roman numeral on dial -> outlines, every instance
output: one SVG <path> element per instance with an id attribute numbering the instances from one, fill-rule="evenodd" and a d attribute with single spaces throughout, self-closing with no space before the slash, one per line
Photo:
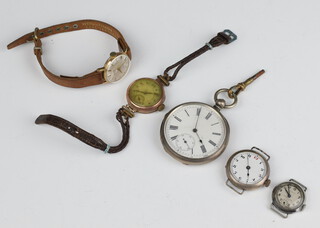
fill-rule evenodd
<path id="1" fill-rule="evenodd" d="M 207 151 L 204 145 L 201 145 L 200 147 L 203 153 L 207 152 Z"/>
<path id="2" fill-rule="evenodd" d="M 201 111 L 201 108 L 197 108 L 197 116 L 199 116 Z"/>
<path id="3" fill-rule="evenodd" d="M 213 145 L 214 146 L 216 146 L 216 143 L 211 140 L 209 140 L 209 143 Z"/>
<path id="4" fill-rule="evenodd" d="M 172 125 L 171 124 L 169 128 L 171 129 L 169 130 L 177 130 L 178 128 L 178 126 Z"/>
<path id="5" fill-rule="evenodd" d="M 182 121 L 179 117 L 175 116 L 174 117 L 175 119 L 180 122 Z"/>
<path id="6" fill-rule="evenodd" d="M 212 112 L 210 112 L 206 115 L 205 119 L 207 120 L 212 116 Z"/>
<path id="7" fill-rule="evenodd" d="M 171 140 L 175 140 L 177 138 L 177 134 L 176 136 L 173 136 L 172 135 Z"/>

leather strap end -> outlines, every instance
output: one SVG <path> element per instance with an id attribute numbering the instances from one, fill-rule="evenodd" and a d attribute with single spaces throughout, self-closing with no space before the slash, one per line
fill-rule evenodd
<path id="1" fill-rule="evenodd" d="M 48 117 L 48 116 L 52 116 L 49 114 L 43 114 L 39 116 L 38 117 L 35 121 L 36 124 L 45 124 Z"/>
<path id="2" fill-rule="evenodd" d="M 218 36 L 222 37 L 223 39 L 224 37 L 225 43 L 226 44 L 227 44 L 231 43 L 237 39 L 237 35 L 235 34 L 230 30 L 227 29 L 222 32 L 218 33 Z"/>
<path id="3" fill-rule="evenodd" d="M 15 40 L 7 45 L 7 49 L 11 49 L 16 47 L 22 44 L 33 41 L 33 33 L 31 33 L 33 32 L 29 33 Z"/>

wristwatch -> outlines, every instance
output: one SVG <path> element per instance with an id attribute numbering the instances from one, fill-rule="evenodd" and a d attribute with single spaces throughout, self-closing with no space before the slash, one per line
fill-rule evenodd
<path id="1" fill-rule="evenodd" d="M 226 182 L 226 185 L 239 194 L 241 194 L 246 190 L 250 190 L 258 188 L 263 186 L 268 187 L 271 181 L 269 180 L 270 172 L 270 167 L 268 162 L 270 158 L 270 156 L 260 149 L 256 147 L 252 147 L 251 149 L 247 149 L 239 151 L 233 154 L 228 160 L 226 166 L 226 172 L 228 179 Z"/>
<path id="2" fill-rule="evenodd" d="M 34 53 L 44 73 L 50 80 L 59 85 L 67 87 L 78 88 L 90 86 L 105 83 L 111 83 L 119 80 L 127 74 L 130 66 L 131 54 L 130 48 L 122 35 L 118 30 L 109 24 L 100 21 L 92 20 L 80 20 L 56 25 L 41 29 L 35 28 L 34 32 L 29 33 L 19 38 L 8 45 L 7 48 L 11 49 L 22 44 L 29 42 L 34 42 L 35 46 L 34 49 Z M 112 36 L 117 40 L 119 48 L 119 52 L 112 52 L 109 57 L 104 66 L 86 75 L 78 77 L 73 77 L 61 75 L 59 76 L 52 73 L 45 67 L 42 61 L 42 45 L 41 38 L 42 38 L 61 33 L 81 30 L 86 29 L 94 29 L 108 34 Z"/>
<path id="3" fill-rule="evenodd" d="M 274 188 L 272 194 L 272 200 L 271 209 L 278 213 L 281 217 L 287 218 L 289 213 L 290 214 L 298 211 L 302 211 L 304 209 L 306 200 L 305 193 L 307 189 L 307 187 L 306 187 L 297 181 L 293 179 L 291 179 L 287 182 L 285 182 L 281 183 Z"/>

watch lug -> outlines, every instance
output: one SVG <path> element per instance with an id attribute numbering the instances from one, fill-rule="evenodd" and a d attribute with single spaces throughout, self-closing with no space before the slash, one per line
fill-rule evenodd
<path id="1" fill-rule="evenodd" d="M 288 217 L 288 214 L 281 211 L 276 207 L 275 207 L 273 203 L 271 205 L 271 209 L 273 210 L 281 216 L 281 217 L 286 218 Z"/>
<path id="2" fill-rule="evenodd" d="M 103 67 L 97 69 L 98 72 L 103 72 L 107 70 Z"/>
<path id="3" fill-rule="evenodd" d="M 306 189 L 308 188 L 299 182 L 293 179 L 290 179 L 289 182 L 293 182 L 299 185 L 303 188 L 304 188 L 304 191 L 308 190 Z"/>
<path id="4" fill-rule="evenodd" d="M 267 159 L 268 162 L 270 160 L 270 156 L 262 150 L 257 147 L 252 147 L 251 150 L 253 150 L 261 154 L 262 153 Z"/>
<path id="5" fill-rule="evenodd" d="M 232 189 L 233 190 L 240 195 L 242 195 L 244 191 L 244 189 L 241 189 L 235 186 L 231 183 L 229 179 L 226 181 L 226 185 Z"/>

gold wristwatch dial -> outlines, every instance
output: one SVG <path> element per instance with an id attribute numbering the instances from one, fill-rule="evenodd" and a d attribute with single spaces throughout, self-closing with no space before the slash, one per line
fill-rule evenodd
<path id="1" fill-rule="evenodd" d="M 124 77 L 127 73 L 129 71 L 130 65 L 130 59 L 126 54 L 122 53 L 110 53 L 111 56 L 105 65 L 105 69 L 104 76 L 106 81 L 111 83 L 114 82 L 118 81 Z"/>
<path id="2" fill-rule="evenodd" d="M 128 91 L 128 95 L 131 102 L 138 106 L 143 107 L 151 107 L 155 105 L 162 99 L 163 95 L 163 91 L 161 86 L 156 80 L 149 78 L 142 78 L 137 80 L 129 87 Z"/>

